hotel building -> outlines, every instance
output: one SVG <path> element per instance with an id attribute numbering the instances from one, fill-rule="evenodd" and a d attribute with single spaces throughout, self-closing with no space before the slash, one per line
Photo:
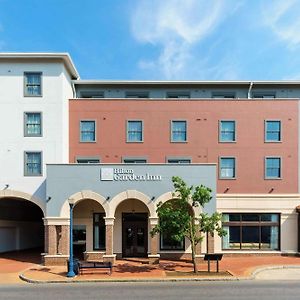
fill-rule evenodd
<path id="1" fill-rule="evenodd" d="M 240 254 L 278 254 L 299 252 L 299 224 L 297 207 L 300 203 L 299 184 L 299 116 L 300 82 L 292 81 L 125 81 L 80 80 L 69 54 L 2 53 L 0 57 L 0 84 L 6 88 L 0 90 L 1 123 L 0 164 L 0 228 L 1 252 L 43 246 L 44 264 L 64 264 L 69 254 L 70 199 L 75 203 L 73 214 L 74 249 L 79 257 L 89 260 L 97 259 L 111 261 L 123 257 L 148 257 L 150 262 L 155 262 L 160 258 L 190 257 L 191 248 L 187 240 L 175 244 L 165 235 L 150 237 L 150 230 L 158 221 L 156 207 L 159 202 L 173 201 L 172 176 L 180 176 L 190 185 L 204 184 L 212 189 L 213 200 L 203 209 L 206 213 L 220 212 L 223 216 L 223 227 L 228 233 L 223 239 L 217 236 L 205 238 L 197 251 L 198 258 L 205 252 L 221 252 L 229 255 Z"/>

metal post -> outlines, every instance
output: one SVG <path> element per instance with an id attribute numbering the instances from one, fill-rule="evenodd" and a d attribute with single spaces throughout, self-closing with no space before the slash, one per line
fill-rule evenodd
<path id="1" fill-rule="evenodd" d="M 69 254 L 69 270 L 67 274 L 67 277 L 75 277 L 74 269 L 73 256 L 73 234 L 72 230 L 73 224 L 73 208 L 74 204 L 70 203 L 69 202 L 70 210 L 70 232 L 69 237 L 70 235 L 69 247 L 70 245 Z"/>

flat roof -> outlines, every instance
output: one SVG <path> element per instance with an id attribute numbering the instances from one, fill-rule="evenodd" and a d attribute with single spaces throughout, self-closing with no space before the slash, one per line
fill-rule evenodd
<path id="1" fill-rule="evenodd" d="M 1 52 L 0 55 L 0 59 L 61 59 L 64 63 L 68 71 L 74 80 L 75 79 L 79 79 L 79 74 L 73 62 L 69 53 L 56 53 L 36 52 Z"/>
<path id="2" fill-rule="evenodd" d="M 265 80 L 267 81 L 261 80 L 256 81 L 254 80 L 241 80 L 243 81 L 227 80 L 214 81 L 210 80 L 209 81 L 201 80 L 176 80 L 172 81 L 168 80 L 113 80 L 83 80 L 75 80 L 72 82 L 76 85 L 112 85 L 110 86 L 117 85 L 147 85 L 151 86 L 156 85 L 176 85 L 180 86 L 189 85 L 239 85 L 250 86 L 251 84 L 256 85 L 300 85 L 300 80 L 281 80 L 271 81 Z"/>

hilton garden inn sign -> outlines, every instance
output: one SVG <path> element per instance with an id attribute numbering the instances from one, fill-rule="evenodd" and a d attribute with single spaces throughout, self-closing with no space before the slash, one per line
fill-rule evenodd
<path id="1" fill-rule="evenodd" d="M 133 169 L 117 168 L 101 168 L 100 175 L 101 182 L 102 181 L 159 181 L 163 180 L 161 175 L 146 173 L 140 174 L 136 174 Z"/>

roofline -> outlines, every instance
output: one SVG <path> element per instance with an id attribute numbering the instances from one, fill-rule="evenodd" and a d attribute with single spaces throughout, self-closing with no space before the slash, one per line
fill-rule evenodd
<path id="1" fill-rule="evenodd" d="M 65 64 L 65 65 L 72 77 L 72 79 L 80 79 L 79 74 L 72 60 L 71 56 L 67 52 L 57 53 L 37 52 L 0 52 L 0 60 L 3 59 L 30 59 L 28 58 L 37 59 L 62 59 Z"/>
<path id="2" fill-rule="evenodd" d="M 300 80 L 289 80 L 267 81 L 250 81 L 252 80 L 246 81 L 236 81 L 232 80 L 216 81 L 208 80 L 210 81 L 200 81 L 196 80 L 188 81 L 179 81 L 173 80 L 175 81 L 165 80 L 153 80 L 155 81 L 149 80 L 72 80 L 75 85 L 91 84 L 89 85 L 149 85 L 244 85 L 249 86 L 251 83 L 255 85 L 300 85 Z"/>

